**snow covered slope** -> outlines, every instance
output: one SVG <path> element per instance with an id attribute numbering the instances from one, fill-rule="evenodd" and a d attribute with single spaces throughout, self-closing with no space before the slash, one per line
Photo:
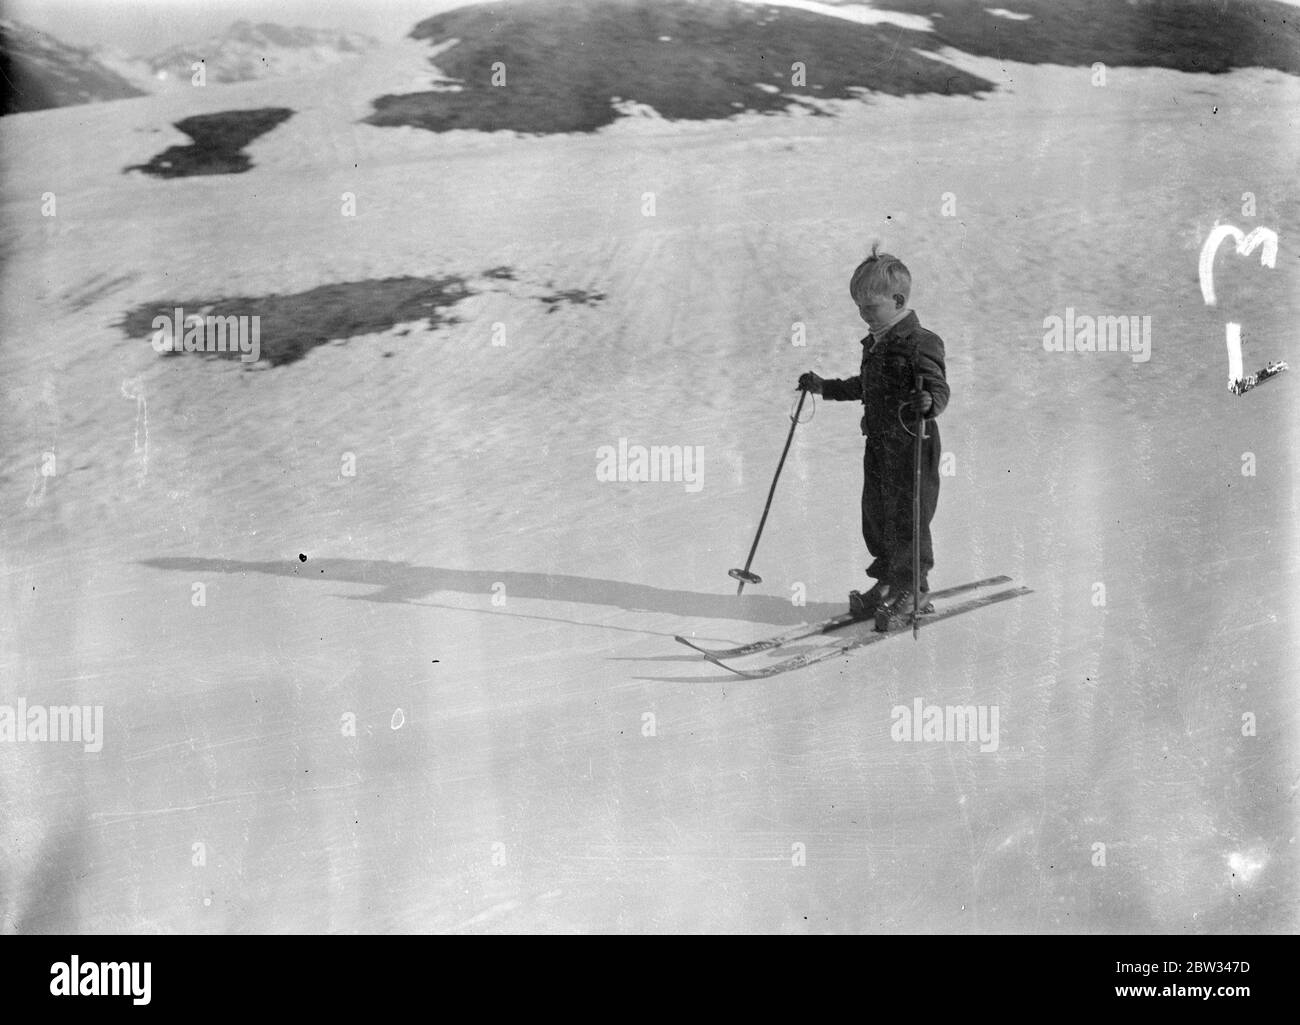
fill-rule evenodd
<path id="1" fill-rule="evenodd" d="M 272 77 L 288 77 L 319 72 L 323 68 L 362 54 L 376 46 L 378 41 L 362 33 L 314 29 L 301 26 L 283 26 L 272 23 L 255 23 L 240 20 L 213 38 L 174 47 L 146 59 L 152 77 L 165 82 L 175 80 L 186 82 L 192 77 L 193 62 L 202 61 L 211 82 L 232 83 Z"/>
<path id="2" fill-rule="evenodd" d="M 1090 68 L 1006 62 L 943 49 L 938 57 L 997 86 L 986 98 L 881 95 L 810 113 L 679 123 L 644 116 L 581 135 L 444 134 L 364 124 L 376 97 L 429 88 L 428 44 L 413 39 L 309 77 L 213 87 L 0 120 L 6 238 L 0 290 L 1 704 L 103 706 L 103 750 L 72 743 L 0 742 L 0 931 L 1282 931 L 1296 928 L 1297 419 L 1290 374 L 1238 399 L 1226 392 L 1225 320 L 1242 322 L 1247 366 L 1298 358 L 1297 80 L 1263 68 L 1216 76 L 1113 66 L 1099 88 Z M 941 422 L 952 461 L 935 520 L 937 587 L 1002 571 L 1036 593 L 774 681 L 746 682 L 693 659 L 672 634 L 733 643 L 838 611 L 862 578 L 858 412 L 827 403 L 797 432 L 755 566 L 766 582 L 738 601 L 726 568 L 742 563 L 783 438 L 799 372 L 841 376 L 857 367 L 862 326 L 846 293 L 851 268 L 875 236 L 911 266 L 918 316 L 946 340 L 953 399 Z M 278 365 L 160 354 L 121 326 L 140 306 L 241 297 L 358 323 L 384 280 L 456 279 L 463 293 L 383 330 L 324 328 L 298 359 Z M 186 139 L 175 121 L 225 111 L 285 107 L 294 115 L 249 143 L 247 173 L 163 179 L 123 171 Z M 893 709 L 914 703 L 998 708 L 998 746 L 892 740 Z M 598 450 L 620 443 L 701 447 L 704 485 L 598 481 Z M 1044 351 L 1044 319 L 1076 315 L 1151 317 L 1150 355 Z M 1278 231 L 1277 267 L 1220 255 L 1216 310 L 1201 300 L 1196 259 L 1215 221 Z"/>
<path id="3" fill-rule="evenodd" d="M 99 62 L 91 51 L 67 45 L 40 30 L 6 18 L 0 20 L 0 70 L 4 79 L 4 114 L 136 96 L 144 93 L 116 70 Z"/>

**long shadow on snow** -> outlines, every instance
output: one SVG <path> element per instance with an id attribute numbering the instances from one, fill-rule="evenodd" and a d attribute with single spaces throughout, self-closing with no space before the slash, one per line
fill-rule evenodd
<path id="1" fill-rule="evenodd" d="M 640 584 L 570 575 L 496 570 L 461 570 L 379 560 L 313 559 L 308 561 L 258 562 L 211 558 L 165 557 L 143 560 L 141 564 L 164 570 L 237 574 L 256 573 L 312 580 L 374 585 L 376 592 L 352 597 L 367 601 L 425 604 L 416 600 L 440 593 L 457 592 L 486 598 L 492 595 L 496 584 L 503 584 L 508 598 L 527 598 L 613 607 L 629 611 L 666 613 L 687 618 L 737 620 L 776 625 L 792 625 L 833 616 L 845 611 L 841 603 L 811 603 L 802 607 L 792 606 L 786 597 L 754 595 L 708 594 L 659 588 Z"/>

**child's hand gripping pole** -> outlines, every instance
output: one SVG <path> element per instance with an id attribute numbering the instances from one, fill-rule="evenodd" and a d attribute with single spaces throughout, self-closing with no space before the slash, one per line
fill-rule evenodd
<path id="1" fill-rule="evenodd" d="M 799 416 L 806 398 L 810 391 L 806 388 L 801 388 L 800 398 L 794 412 L 791 416 L 791 425 L 767 498 L 760 522 L 744 568 L 729 570 L 729 575 L 739 581 L 737 596 L 742 595 L 745 583 L 761 584 L 761 577 L 751 572 L 750 568 L 769 512 L 777 483 L 790 447 L 795 429 L 799 422 Z"/>

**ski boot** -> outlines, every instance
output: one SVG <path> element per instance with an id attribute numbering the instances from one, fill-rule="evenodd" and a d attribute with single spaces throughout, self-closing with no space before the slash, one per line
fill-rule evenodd
<path id="1" fill-rule="evenodd" d="M 849 613 L 856 618 L 872 618 L 887 599 L 890 589 L 888 584 L 878 581 L 868 592 L 864 593 L 854 590 L 849 593 Z"/>
<path id="2" fill-rule="evenodd" d="M 880 632 L 891 632 L 911 625 L 913 616 L 913 591 L 910 585 L 897 588 L 890 593 L 888 598 L 875 612 L 875 629 Z M 925 589 L 920 592 L 919 609 L 922 615 L 934 612 L 934 605 L 928 600 L 929 590 Z"/>

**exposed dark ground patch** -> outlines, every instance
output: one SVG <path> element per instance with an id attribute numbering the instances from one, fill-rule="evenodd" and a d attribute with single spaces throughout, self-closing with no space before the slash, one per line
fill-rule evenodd
<path id="1" fill-rule="evenodd" d="M 1300 12 L 1272 0 L 1006 0 L 1005 7 L 1032 17 L 1017 21 L 988 14 L 984 0 L 883 0 L 875 6 L 931 18 L 935 31 L 923 32 L 884 24 L 867 26 L 795 9 L 744 5 L 722 0 L 527 0 L 460 8 L 420 22 L 410 36 L 434 43 L 461 40 L 433 61 L 462 90 L 381 96 L 367 122 L 379 126 L 409 125 L 430 130 L 510 130 L 527 134 L 595 131 L 617 119 L 614 97 L 650 105 L 664 118 L 678 120 L 724 119 L 742 111 L 777 114 L 809 99 L 854 99 L 859 89 L 888 94 L 980 95 L 994 84 L 927 56 L 943 47 L 1013 61 L 1070 65 L 1153 66 L 1192 72 L 1222 72 L 1241 67 L 1264 67 L 1300 75 Z M 807 85 L 791 85 L 791 64 L 806 62 Z M 506 86 L 492 85 L 493 63 L 505 64 Z"/>
<path id="2" fill-rule="evenodd" d="M 175 127 L 193 139 L 193 144 L 173 146 L 156 155 L 146 164 L 128 166 L 123 172 L 138 170 L 157 177 L 167 178 L 243 173 L 253 168 L 251 158 L 242 151 L 243 147 L 290 118 L 294 112 L 286 108 L 262 108 L 252 110 L 228 111 L 185 118 L 175 123 Z"/>
<path id="3" fill-rule="evenodd" d="M 1026 63 L 1089 66 L 1099 61 L 1113 67 L 1157 67 L 1189 72 L 1222 73 L 1238 68 L 1259 67 L 1300 75 L 1300 10 L 1273 0 L 1006 0 L 994 4 L 961 0 L 876 0 L 875 7 L 930 17 L 935 30 L 931 33 L 912 33 L 913 45 L 932 50 L 944 45 L 976 55 Z M 985 7 L 999 7 L 1032 17 L 1024 21 L 989 15 Z"/>
<path id="4" fill-rule="evenodd" d="M 130 310 L 117 325 L 128 337 L 152 339 L 154 317 L 171 315 L 174 308 L 181 307 L 186 315 L 260 317 L 260 359 L 273 366 L 295 362 L 315 347 L 336 340 L 385 331 L 398 324 L 425 322 L 430 328 L 457 321 L 446 311 L 473 293 L 463 279 L 454 275 L 432 278 L 406 276 L 323 285 L 303 292 L 281 295 L 169 299 L 143 304 Z M 239 359 L 239 351 L 222 353 L 194 353 L 209 358 Z"/>
<path id="5" fill-rule="evenodd" d="M 899 45 L 898 32 L 788 8 L 760 7 L 721 0 L 537 0 L 533 2 L 481 5 L 454 10 L 419 23 L 410 36 L 436 43 L 455 37 L 462 41 L 436 58 L 437 68 L 463 85 L 460 92 L 434 91 L 378 98 L 368 124 L 411 125 L 435 131 L 456 129 L 511 130 L 523 133 L 591 132 L 619 117 L 611 102 L 616 97 L 648 104 L 665 118 L 687 120 L 721 119 L 745 110 L 775 114 L 804 99 L 845 99 L 863 88 L 895 95 L 915 93 L 970 94 L 993 89 L 993 84 Z M 791 86 L 792 62 L 806 62 L 807 86 Z M 493 63 L 505 63 L 506 86 L 492 86 Z"/>
<path id="6" fill-rule="evenodd" d="M 595 292 L 579 289 L 570 289 L 539 296 L 539 301 L 548 306 L 547 313 L 555 313 L 561 303 L 577 305 L 593 306 L 607 298 L 604 292 Z"/>
<path id="7" fill-rule="evenodd" d="M 171 317 L 178 306 L 186 316 L 197 314 L 207 317 L 260 317 L 260 361 L 275 366 L 296 362 L 318 345 L 389 330 L 398 325 L 424 325 L 429 329 L 460 323 L 451 308 L 477 292 L 468 278 L 455 275 L 436 277 L 407 276 L 324 285 L 302 292 L 284 295 L 166 299 L 131 308 L 116 325 L 129 338 L 151 340 L 156 316 Z M 549 314 L 564 302 L 590 306 L 606 298 L 603 293 L 573 289 L 525 296 L 547 304 Z M 496 267 L 478 277 L 489 280 L 515 282 L 515 272 L 509 267 Z M 207 358 L 239 360 L 241 353 L 234 347 L 231 351 L 189 353 Z M 173 352 L 163 354 L 175 356 L 187 353 Z"/>

